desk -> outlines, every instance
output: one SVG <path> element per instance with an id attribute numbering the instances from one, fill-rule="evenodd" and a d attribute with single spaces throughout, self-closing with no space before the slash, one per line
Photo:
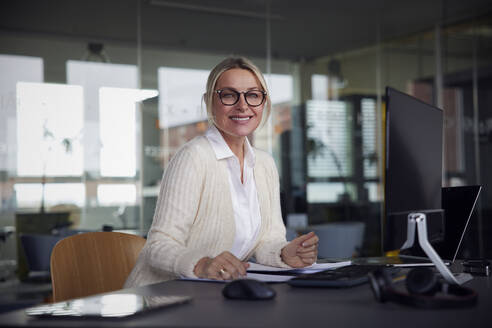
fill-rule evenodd
<path id="1" fill-rule="evenodd" d="M 16 277 L 0 283 L 0 313 L 4 313 L 4 312 L 36 305 L 49 298 L 52 292 L 51 282 L 46 283 L 42 281 L 36 282 L 20 282 Z M 0 319 L 0 327 L 3 323 Z"/>
<path id="2" fill-rule="evenodd" d="M 271 285 L 277 292 L 277 297 L 270 301 L 228 301 L 221 295 L 222 283 L 180 281 L 170 281 L 133 289 L 142 295 L 148 296 L 167 294 L 180 294 L 193 296 L 193 301 L 187 304 L 150 313 L 121 321 L 67 320 L 56 320 L 50 319 L 34 320 L 27 317 L 22 310 L 14 311 L 0 316 L 0 326 L 7 327 L 29 326 L 36 327 L 90 327 L 94 326 L 105 327 L 294 327 L 298 328 L 335 327 L 389 327 L 394 328 L 413 327 L 454 327 L 467 328 L 492 326 L 492 277 L 479 277 L 465 284 L 479 292 L 479 300 L 476 307 L 467 309 L 441 310 L 424 310 L 406 307 L 392 303 L 382 304 L 375 301 L 368 284 L 348 289 L 317 289 L 295 288 L 283 283 Z M 115 293 L 125 292 L 122 290 Z"/>

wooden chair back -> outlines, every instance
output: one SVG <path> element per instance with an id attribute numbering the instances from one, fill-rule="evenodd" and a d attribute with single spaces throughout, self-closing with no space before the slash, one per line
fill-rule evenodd
<path id="1" fill-rule="evenodd" d="M 144 245 L 146 240 L 138 236 L 124 233 L 112 232 L 89 232 L 68 237 L 58 242 L 53 249 L 51 256 L 50 265 L 53 295 L 53 301 L 57 302 L 121 289 L 134 266 L 138 256 Z"/>

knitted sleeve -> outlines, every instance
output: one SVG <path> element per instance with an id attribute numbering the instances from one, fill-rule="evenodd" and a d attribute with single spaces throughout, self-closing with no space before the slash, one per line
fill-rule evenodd
<path id="1" fill-rule="evenodd" d="M 173 158 L 166 169 L 163 176 L 153 221 L 145 248 L 145 261 L 155 272 L 164 271 L 168 273 L 173 273 L 177 276 L 195 277 L 193 270 L 199 259 L 206 256 L 205 250 L 188 249 L 186 245 L 190 230 L 196 216 L 204 181 L 205 171 L 197 152 L 190 147 L 184 146 Z"/>

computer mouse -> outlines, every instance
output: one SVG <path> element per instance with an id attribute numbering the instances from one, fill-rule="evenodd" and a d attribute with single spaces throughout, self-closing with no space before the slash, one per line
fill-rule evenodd
<path id="1" fill-rule="evenodd" d="M 274 298 L 276 294 L 275 290 L 274 290 L 265 283 L 257 280 L 251 279 L 238 279 L 230 282 L 226 284 L 222 291 L 222 293 L 226 298 L 230 299 L 253 300 L 263 300 L 270 299 Z"/>

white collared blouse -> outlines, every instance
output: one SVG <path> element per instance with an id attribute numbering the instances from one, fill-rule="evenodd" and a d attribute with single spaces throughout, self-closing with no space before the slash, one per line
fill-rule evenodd
<path id="1" fill-rule="evenodd" d="M 209 141 L 215 153 L 217 160 L 226 160 L 228 169 L 232 204 L 236 229 L 234 241 L 231 251 L 236 257 L 240 259 L 250 252 L 253 247 L 261 226 L 261 217 L 257 191 L 253 172 L 255 164 L 255 155 L 248 139 L 246 138 L 244 150 L 243 182 L 241 182 L 241 172 L 239 160 L 235 154 L 233 153 L 216 127 L 212 126 L 208 130 L 205 135 Z"/>

